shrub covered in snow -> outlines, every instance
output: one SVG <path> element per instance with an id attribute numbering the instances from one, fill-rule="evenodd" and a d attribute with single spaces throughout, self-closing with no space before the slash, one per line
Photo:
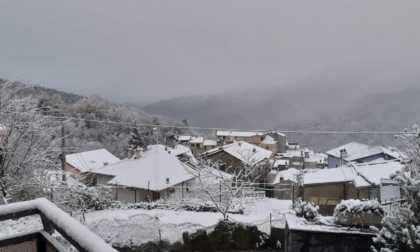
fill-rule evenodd
<path id="1" fill-rule="evenodd" d="M 344 214 L 363 213 L 377 213 L 383 215 L 384 215 L 385 210 L 384 209 L 377 200 L 356 200 L 353 199 L 349 200 L 344 200 L 334 208 L 334 216 L 337 216 L 339 214 Z"/>
<path id="2" fill-rule="evenodd" d="M 320 207 L 316 206 L 312 203 L 308 203 L 299 198 L 297 202 L 293 207 L 293 209 L 298 217 L 303 217 L 308 220 L 312 220 L 317 218 L 319 215 L 319 211 L 318 213 L 319 208 Z"/>

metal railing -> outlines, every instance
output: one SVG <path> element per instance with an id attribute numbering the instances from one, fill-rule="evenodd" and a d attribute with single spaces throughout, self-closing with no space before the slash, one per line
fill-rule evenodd
<path id="1" fill-rule="evenodd" d="M 0 221 L 3 221 L 11 219 L 16 219 L 27 216 L 39 215 L 41 218 L 43 229 L 30 233 L 23 234 L 5 238 L 0 241 L 0 247 L 36 239 L 37 243 L 38 251 L 45 251 L 48 249 L 41 249 L 46 246 L 54 251 L 67 251 L 57 243 L 51 235 L 54 230 L 61 234 L 70 244 L 80 251 L 92 252 L 97 251 L 105 252 L 108 251 L 116 251 L 102 239 L 92 232 L 86 227 L 71 217 L 45 198 L 40 198 L 34 200 L 23 202 L 19 202 L 6 205 L 0 206 Z"/>

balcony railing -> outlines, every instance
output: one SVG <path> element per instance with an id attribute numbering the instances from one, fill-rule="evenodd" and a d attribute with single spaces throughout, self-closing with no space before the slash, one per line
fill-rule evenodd
<path id="1" fill-rule="evenodd" d="M 0 251 L 52 251 L 63 252 L 67 250 L 56 241 L 51 235 L 54 229 L 58 232 L 71 244 L 80 251 L 92 252 L 95 251 L 101 252 L 112 251 L 116 251 L 102 239 L 92 232 L 87 228 L 64 212 L 51 202 L 44 198 L 32 200 L 31 201 L 21 202 L 0 206 L 0 221 L 12 219 L 16 219 L 27 216 L 36 215 L 40 215 L 43 229 L 28 233 L 21 234 L 0 238 Z"/>

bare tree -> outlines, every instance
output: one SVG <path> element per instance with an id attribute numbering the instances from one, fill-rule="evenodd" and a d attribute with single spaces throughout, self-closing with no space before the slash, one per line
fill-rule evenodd
<path id="1" fill-rule="evenodd" d="M 223 172 L 221 168 L 224 164 L 220 161 L 202 160 L 189 171 L 195 177 L 195 184 L 190 187 L 187 193 L 182 195 L 182 200 L 179 194 L 174 196 L 171 202 L 177 202 L 196 203 L 200 205 L 205 205 L 213 207 L 222 214 L 224 219 L 227 220 L 229 211 L 242 210 L 243 206 L 242 201 L 243 198 L 254 194 L 257 186 L 256 182 L 259 178 L 259 174 L 261 174 L 261 166 L 251 162 L 252 155 L 243 155 L 248 161 L 243 163 L 240 167 L 227 166 Z"/>
<path id="2" fill-rule="evenodd" d="M 43 172 L 49 169 L 54 169 L 54 164 L 58 157 L 58 146 L 54 143 L 60 139 L 58 133 L 59 125 L 54 118 L 44 115 L 37 106 L 37 102 L 28 97 L 21 97 L 22 90 L 29 88 L 23 85 L 11 82 L 8 82 L 0 85 L 0 184 L 0 190 L 3 201 L 6 204 L 9 200 L 14 201 L 32 198 L 36 192 L 42 192 L 43 188 L 38 186 Z"/>

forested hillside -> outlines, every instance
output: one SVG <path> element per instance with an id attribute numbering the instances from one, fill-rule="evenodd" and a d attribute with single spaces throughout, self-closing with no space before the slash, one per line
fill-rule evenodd
<path id="1" fill-rule="evenodd" d="M 59 120 L 62 116 L 64 123 L 67 136 L 66 146 L 69 152 L 77 152 L 100 148 L 105 148 L 120 158 L 124 158 L 130 139 L 134 138 L 142 144 L 145 144 L 158 142 L 162 143 L 165 136 L 176 133 L 179 134 L 189 134 L 189 131 L 182 122 L 166 117 L 146 113 L 140 110 L 111 102 L 98 96 L 85 97 L 52 89 L 36 86 L 30 86 L 19 91 L 19 96 L 24 97 L 30 96 L 37 102 L 38 106 L 45 114 L 53 116 Z M 6 83 L 6 80 L 0 80 L 0 84 Z M 166 127 L 155 127 L 163 124 Z"/>

